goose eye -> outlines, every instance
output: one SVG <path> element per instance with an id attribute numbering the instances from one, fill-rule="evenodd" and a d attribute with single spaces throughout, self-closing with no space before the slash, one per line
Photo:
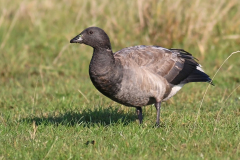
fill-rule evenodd
<path id="1" fill-rule="evenodd" d="M 93 31 L 89 31 L 89 34 L 93 34 Z"/>

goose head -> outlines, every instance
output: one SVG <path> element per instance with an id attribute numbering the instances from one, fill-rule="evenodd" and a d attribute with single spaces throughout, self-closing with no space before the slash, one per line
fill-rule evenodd
<path id="1" fill-rule="evenodd" d="M 72 39 L 71 38 L 70 43 L 76 43 L 85 44 L 90 46 L 94 48 L 95 49 L 110 49 L 111 51 L 111 46 L 109 38 L 107 34 L 101 28 L 95 27 L 89 27 L 84 30 L 79 34 Z"/>

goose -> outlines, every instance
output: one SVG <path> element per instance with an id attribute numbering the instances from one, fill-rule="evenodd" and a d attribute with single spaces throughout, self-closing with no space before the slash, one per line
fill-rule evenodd
<path id="1" fill-rule="evenodd" d="M 98 91 L 99 91 L 104 95 L 112 100 L 129 107 L 135 107 L 139 122 L 141 125 L 143 120 L 142 111 L 142 107 L 145 106 L 154 104 L 157 111 L 156 125 L 159 126 L 160 122 L 160 117 L 161 103 L 171 98 L 186 84 L 192 82 L 207 82 L 213 85 L 211 78 L 204 72 L 201 66 L 191 54 L 182 49 L 168 49 L 158 46 L 153 46 L 139 45 L 125 48 L 113 53 L 109 37 L 102 28 L 94 27 L 88 27 L 79 34 L 69 41 L 72 43 L 78 43 L 87 45 L 93 47 L 93 53 L 89 67 L 89 73 L 91 81 Z"/>

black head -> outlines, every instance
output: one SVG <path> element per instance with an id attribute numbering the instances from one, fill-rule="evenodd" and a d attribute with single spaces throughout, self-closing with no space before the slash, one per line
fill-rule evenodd
<path id="1" fill-rule="evenodd" d="M 95 27 L 89 27 L 83 31 L 78 35 L 71 40 L 70 43 L 82 43 L 90 46 L 97 49 L 97 48 L 110 49 L 111 51 L 111 46 L 110 41 L 108 36 L 101 28 Z"/>

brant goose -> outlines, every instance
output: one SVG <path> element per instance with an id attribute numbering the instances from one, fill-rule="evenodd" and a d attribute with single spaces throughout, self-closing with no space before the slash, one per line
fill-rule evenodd
<path id="1" fill-rule="evenodd" d="M 193 82 L 208 82 L 212 84 L 212 82 L 208 75 L 201 69 L 201 65 L 197 63 L 195 58 L 189 53 L 182 49 L 168 49 L 157 46 L 148 46 L 142 45 L 125 48 L 115 53 L 112 52 L 111 44 L 108 35 L 101 28 L 95 27 L 89 27 L 71 40 L 70 43 L 82 43 L 93 47 L 93 54 L 89 68 L 89 74 L 93 84 L 102 94 L 119 103 L 127 106 L 136 107 L 139 123 L 142 124 L 142 107 L 148 105 L 155 104 L 157 114 L 156 125 L 159 126 L 160 120 L 160 114 L 161 102 L 166 101 L 177 93 L 186 83 Z"/>

